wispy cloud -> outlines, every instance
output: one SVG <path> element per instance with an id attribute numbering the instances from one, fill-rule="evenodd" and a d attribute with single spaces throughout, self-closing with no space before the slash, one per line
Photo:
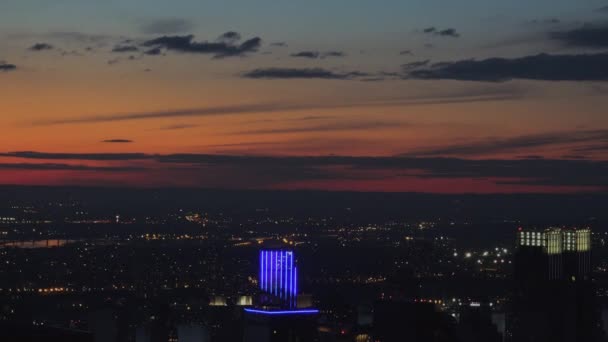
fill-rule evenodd
<path id="1" fill-rule="evenodd" d="M 345 122 L 336 122 L 319 125 L 276 128 L 241 131 L 237 134 L 274 134 L 297 133 L 331 132 L 338 131 L 372 130 L 375 129 L 393 129 L 405 126 L 405 124 L 400 122 L 385 122 L 381 121 L 359 122 L 352 122 L 349 121 Z"/>
<path id="2" fill-rule="evenodd" d="M 8 157 L 28 159 L 60 160 L 78 160 L 101 161 L 115 161 L 138 160 L 152 159 L 155 156 L 142 153 L 51 153 L 31 151 L 17 151 L 15 152 L 0 153 L 0 157 Z"/>
<path id="3" fill-rule="evenodd" d="M 161 127 L 161 130 L 179 130 L 193 128 L 201 126 L 197 124 L 173 124 L 175 125 L 170 125 Z"/>
<path id="4" fill-rule="evenodd" d="M 108 139 L 101 142 L 106 143 L 133 143 L 133 140 L 125 139 Z"/>
<path id="5" fill-rule="evenodd" d="M 146 170 L 140 167 L 116 166 L 118 167 L 110 166 L 99 166 L 77 165 L 69 164 L 47 163 L 0 163 L 0 169 L 27 170 L 57 171 L 83 171 L 106 172 L 129 172 Z"/>
<path id="6" fill-rule="evenodd" d="M 363 101 L 344 102 L 320 104 L 286 103 L 266 103 L 231 106 L 207 107 L 158 111 L 122 113 L 54 119 L 29 123 L 30 125 L 41 126 L 71 124 L 79 124 L 136 120 L 143 120 L 167 118 L 202 117 L 230 115 L 241 115 L 257 113 L 271 113 L 292 111 L 357 107 L 431 105 L 455 103 L 498 101 L 521 99 L 524 95 L 524 90 L 511 86 L 504 86 L 493 88 L 489 87 L 477 88 L 463 88 L 455 92 L 444 93 L 419 96 L 388 98 Z"/>
<path id="7" fill-rule="evenodd" d="M 517 152 L 534 148 L 585 143 L 595 143 L 599 141 L 604 141 L 608 142 L 608 130 L 580 130 L 578 131 L 567 131 L 544 133 L 499 139 L 494 138 L 431 148 L 417 150 L 403 154 L 410 156 L 469 156 L 490 155 L 498 153 L 511 152 Z M 587 152 L 589 147 L 584 148 L 575 148 L 579 152 Z"/>

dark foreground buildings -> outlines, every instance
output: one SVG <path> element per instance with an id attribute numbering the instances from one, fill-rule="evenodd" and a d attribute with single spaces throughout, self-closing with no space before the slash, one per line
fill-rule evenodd
<path id="1" fill-rule="evenodd" d="M 517 235 L 517 252 L 515 258 L 514 291 L 510 313 L 507 319 L 508 327 L 507 339 L 516 342 L 549 341 L 562 342 L 593 341 L 600 340 L 602 333 L 599 324 L 599 309 L 596 304 L 591 276 L 591 229 L 575 229 L 553 228 L 543 230 L 519 229 Z"/>

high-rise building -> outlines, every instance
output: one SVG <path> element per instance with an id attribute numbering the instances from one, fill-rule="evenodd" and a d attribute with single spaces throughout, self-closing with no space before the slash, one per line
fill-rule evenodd
<path id="1" fill-rule="evenodd" d="M 535 230 L 519 228 L 517 236 L 516 277 L 528 282 L 532 278 L 540 280 L 555 280 L 566 279 L 574 282 L 578 280 L 589 280 L 591 271 L 591 229 L 574 229 L 552 228 L 541 230 Z"/>
<path id="2" fill-rule="evenodd" d="M 297 302 L 298 282 L 298 274 L 293 251 L 289 250 L 260 250 L 259 279 L 260 289 L 266 293 L 274 296 L 280 299 L 284 306 L 292 308 L 296 306 Z"/>
<path id="3" fill-rule="evenodd" d="M 579 229 L 551 228 L 540 230 L 518 228 L 517 236 L 517 246 L 514 275 L 515 285 L 510 313 L 507 318 L 508 329 L 507 334 L 512 341 L 592 341 L 596 333 L 597 319 L 593 287 L 591 280 L 591 232 L 589 228 Z"/>
<path id="4" fill-rule="evenodd" d="M 317 336 L 316 321 L 318 310 L 308 307 L 302 307 L 298 297 L 298 282 L 297 261 L 293 250 L 278 248 L 274 249 L 264 249 L 260 251 L 259 260 L 259 277 L 258 281 L 261 294 L 254 308 L 244 308 L 245 320 L 244 341 L 268 342 L 281 341 L 291 342 L 304 341 L 315 341 Z"/>

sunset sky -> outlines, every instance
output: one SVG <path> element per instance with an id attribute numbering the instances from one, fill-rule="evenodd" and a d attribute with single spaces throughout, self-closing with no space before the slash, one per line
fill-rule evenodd
<path id="1" fill-rule="evenodd" d="M 0 14 L 0 184 L 230 188 L 243 189 L 299 189 L 457 193 L 570 192 L 605 191 L 608 187 L 608 4 L 607 0 L 463 1 L 384 0 L 287 1 L 123 0 L 2 0 Z"/>

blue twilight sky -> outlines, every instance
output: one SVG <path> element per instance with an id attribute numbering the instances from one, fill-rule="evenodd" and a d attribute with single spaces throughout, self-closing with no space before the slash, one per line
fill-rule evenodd
<path id="1" fill-rule="evenodd" d="M 268 0 L 250 1 L 213 1 L 191 0 L 166 1 L 158 0 L 108 0 L 104 1 L 86 0 L 4 0 L 1 6 L 1 29 L 42 30 L 75 30 L 85 28 L 94 32 L 121 33 L 138 33 L 137 24 L 143 21 L 171 17 L 190 19 L 197 22 L 198 29 L 202 32 L 223 32 L 227 27 L 246 32 L 255 32 L 278 39 L 289 38 L 316 39 L 326 37 L 342 38 L 351 37 L 360 33 L 398 33 L 429 26 L 457 27 L 463 32 L 483 31 L 487 34 L 498 34 L 492 28 L 510 26 L 516 31 L 525 20 L 556 18 L 567 20 L 584 20 L 589 18 L 595 9 L 605 5 L 605 1 L 599 0 L 575 1 L 571 0 L 497 1 L 470 0 L 464 1 L 412 1 L 386 0 L 380 1 L 352 0 L 308 1 L 304 3 L 297 1 L 280 2 Z"/>

